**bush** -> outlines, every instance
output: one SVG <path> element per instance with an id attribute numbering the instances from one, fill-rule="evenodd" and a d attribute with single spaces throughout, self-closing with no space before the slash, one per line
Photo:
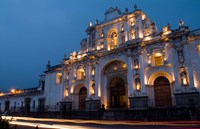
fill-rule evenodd
<path id="1" fill-rule="evenodd" d="M 9 121 L 5 119 L 2 119 L 1 115 L 0 118 L 0 129 L 9 129 Z"/>

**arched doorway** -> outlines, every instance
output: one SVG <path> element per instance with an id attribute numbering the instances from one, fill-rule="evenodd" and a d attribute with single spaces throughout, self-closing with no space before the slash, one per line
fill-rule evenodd
<path id="1" fill-rule="evenodd" d="M 115 78 L 111 80 L 110 85 L 110 107 L 113 108 L 121 108 L 126 107 L 126 98 L 125 85 L 124 80 L 119 77 L 115 77 Z"/>
<path id="2" fill-rule="evenodd" d="M 85 108 L 85 100 L 87 97 L 87 88 L 86 87 L 82 87 L 79 91 L 79 108 L 80 110 L 84 110 Z"/>
<path id="3" fill-rule="evenodd" d="M 155 103 L 156 107 L 168 107 L 172 105 L 171 91 L 170 86 L 169 80 L 165 77 L 161 76 L 162 77 L 158 77 L 154 82 L 154 87 Z"/>

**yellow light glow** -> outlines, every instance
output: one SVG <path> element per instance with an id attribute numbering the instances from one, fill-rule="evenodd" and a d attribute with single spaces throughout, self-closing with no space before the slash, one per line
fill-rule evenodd
<path id="1" fill-rule="evenodd" d="M 77 58 L 79 59 L 83 56 L 80 55 L 78 55 Z"/>
<path id="2" fill-rule="evenodd" d="M 5 93 L 0 93 L 0 96 L 3 96 L 4 94 Z"/>
<path id="3" fill-rule="evenodd" d="M 136 83 L 136 89 L 137 91 L 141 90 L 141 86 L 139 82 L 137 85 Z"/>
<path id="4" fill-rule="evenodd" d="M 58 84 L 62 83 L 62 73 L 57 73 L 56 76 L 56 84 Z"/>
<path id="5" fill-rule="evenodd" d="M 147 78 L 146 74 L 144 77 L 144 81 L 145 85 L 148 85 Z"/>
<path id="6" fill-rule="evenodd" d="M 101 49 L 105 48 L 104 47 L 103 43 L 102 45 L 101 43 Z"/>
<path id="7" fill-rule="evenodd" d="M 91 94 L 95 94 L 95 92 L 93 88 L 91 88 Z"/>
<path id="8" fill-rule="evenodd" d="M 168 32 L 164 32 L 163 35 L 166 35 L 171 33 L 171 31 L 166 31 Z"/>
<path id="9" fill-rule="evenodd" d="M 155 53 L 154 56 L 156 56 L 154 57 L 161 56 L 163 55 L 160 53 Z"/>
<path id="10" fill-rule="evenodd" d="M 142 20 L 146 19 L 146 15 L 142 14 Z"/>
<path id="11" fill-rule="evenodd" d="M 127 68 L 127 65 L 125 64 L 122 65 L 123 68 Z"/>
<path id="12" fill-rule="evenodd" d="M 135 69 L 139 69 L 139 65 L 135 65 Z"/>
<path id="13" fill-rule="evenodd" d="M 15 89 L 11 89 L 11 93 L 15 93 L 16 90 Z"/>
<path id="14" fill-rule="evenodd" d="M 142 40 L 143 36 L 143 32 L 139 32 L 139 38 L 141 38 Z"/>
<path id="15" fill-rule="evenodd" d="M 147 37 L 146 38 L 145 36 L 144 41 L 148 41 L 152 39 L 152 37 L 150 36 Z"/>
<path id="16" fill-rule="evenodd" d="M 68 90 L 65 90 L 65 96 L 68 97 Z"/>
<path id="17" fill-rule="evenodd" d="M 97 50 L 100 50 L 100 46 L 97 46 Z"/>
<path id="18" fill-rule="evenodd" d="M 72 85 L 71 90 L 71 92 L 72 94 L 74 89 Z"/>
<path id="19" fill-rule="evenodd" d="M 149 58 L 148 60 L 148 64 L 151 64 L 151 60 Z"/>
<path id="20" fill-rule="evenodd" d="M 187 77 L 183 78 L 183 84 L 186 85 L 187 85 L 187 78 L 185 78 Z"/>
<path id="21" fill-rule="evenodd" d="M 93 68 L 92 70 L 92 74 L 94 77 L 95 73 L 95 68 Z"/>
<path id="22" fill-rule="evenodd" d="M 133 20 L 132 19 L 130 23 L 132 27 L 133 26 L 135 25 L 135 24 Z"/>

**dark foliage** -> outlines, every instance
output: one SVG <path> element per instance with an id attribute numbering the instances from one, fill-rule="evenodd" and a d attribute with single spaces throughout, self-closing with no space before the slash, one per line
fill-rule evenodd
<path id="1" fill-rule="evenodd" d="M 2 119 L 1 115 L 0 118 L 0 129 L 9 129 L 9 121 L 5 119 Z"/>

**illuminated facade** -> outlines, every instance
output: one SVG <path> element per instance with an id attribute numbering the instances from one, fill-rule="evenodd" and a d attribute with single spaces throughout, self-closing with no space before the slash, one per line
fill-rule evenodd
<path id="1" fill-rule="evenodd" d="M 70 54 L 69 58 L 65 57 L 60 65 L 52 66 L 48 63 L 44 76 L 44 88 L 41 95 L 36 98 L 44 101 L 41 102 L 46 111 L 65 110 L 98 110 L 103 105 L 108 109 L 130 109 L 156 107 L 188 107 L 192 105 L 198 106 L 200 102 L 200 98 L 199 94 L 200 90 L 200 30 L 190 31 L 188 27 L 184 25 L 184 23 L 181 19 L 178 29 L 172 30 L 169 24 L 164 27 L 160 33 L 154 22 L 149 19 L 143 12 L 135 6 L 135 10 L 129 13 L 127 8 L 123 13 L 117 8 L 109 8 L 105 14 L 105 19 L 101 22 L 97 20 L 94 26 L 91 22 L 86 30 L 87 37 L 80 42 L 81 47 L 79 52 L 74 52 Z M 4 109 L 3 105 L 5 96 L 0 99 L 1 105 L 1 109 Z M 30 105 L 34 105 L 30 95 Z M 9 101 L 17 101 L 10 98 L 8 98 Z"/>

